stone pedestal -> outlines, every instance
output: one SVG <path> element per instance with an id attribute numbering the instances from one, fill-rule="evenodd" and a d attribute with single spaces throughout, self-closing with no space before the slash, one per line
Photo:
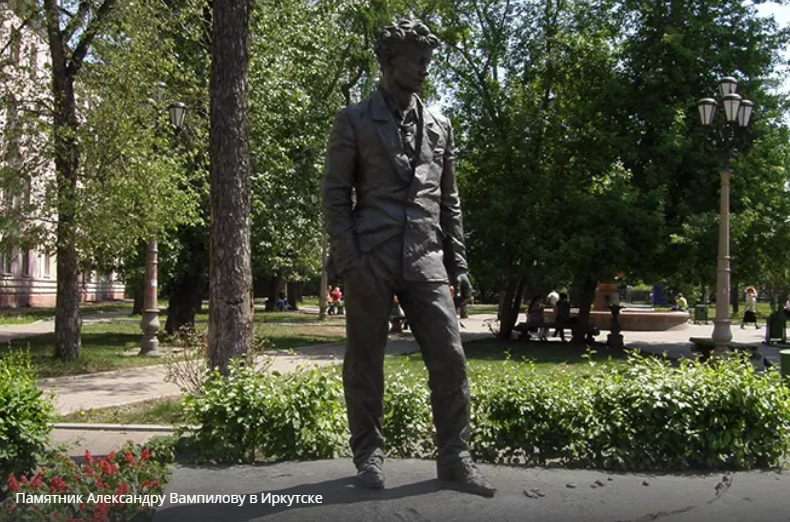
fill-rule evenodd
<path id="1" fill-rule="evenodd" d="M 617 304 L 610 307 L 612 315 L 610 330 L 611 333 L 607 335 L 607 345 L 612 348 L 624 348 L 624 343 L 623 336 L 620 334 L 621 328 L 619 317 L 621 307 Z"/>
<path id="2" fill-rule="evenodd" d="M 158 348 L 158 339 L 157 335 L 160 327 L 159 316 L 159 308 L 155 309 L 148 309 L 143 312 L 140 325 L 143 332 L 140 355 L 149 356 L 155 356 L 159 355 Z"/>

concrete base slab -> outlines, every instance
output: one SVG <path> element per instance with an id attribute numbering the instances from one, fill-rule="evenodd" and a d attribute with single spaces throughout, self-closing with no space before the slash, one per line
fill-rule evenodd
<path id="1" fill-rule="evenodd" d="M 771 522 L 790 521 L 790 480 L 787 475 L 769 472 L 731 474 L 725 482 L 720 474 L 703 476 L 614 474 L 585 470 L 550 470 L 481 465 L 481 469 L 499 490 L 494 498 L 484 498 L 452 490 L 452 485 L 435 480 L 435 465 L 432 461 L 410 460 L 388 460 L 384 463 L 388 487 L 379 491 L 359 489 L 353 485 L 353 465 L 349 459 L 327 461 L 216 468 L 179 467 L 168 486 L 166 503 L 156 511 L 154 522 L 205 522 L 219 520 L 227 522 L 298 521 L 390 522 L 417 521 L 461 522 L 480 520 L 502 521 L 591 522 L 639 521 L 660 519 L 675 522 L 718 522 L 751 519 Z M 245 495 L 244 505 L 202 503 L 188 504 L 180 495 Z M 283 504 L 261 503 L 262 495 L 322 495 L 322 504 Z M 250 503 L 250 496 L 255 496 L 259 503 Z"/>

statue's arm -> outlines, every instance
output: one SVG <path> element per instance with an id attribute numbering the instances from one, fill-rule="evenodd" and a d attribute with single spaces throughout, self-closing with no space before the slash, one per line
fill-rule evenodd
<path id="1" fill-rule="evenodd" d="M 455 158 L 452 128 L 449 120 L 445 120 L 445 129 L 447 137 L 445 149 L 441 182 L 441 194 L 440 217 L 441 227 L 444 234 L 444 246 L 445 262 L 449 272 L 448 276 L 454 281 L 461 274 L 465 274 L 468 270 L 462 219 L 462 215 L 455 174 Z"/>
<path id="2" fill-rule="evenodd" d="M 352 195 L 357 159 L 357 147 L 353 129 L 345 110 L 336 114 L 329 138 L 327 147 L 324 176 L 322 186 L 322 199 L 327 231 L 330 241 L 330 246 L 336 269 L 339 275 L 346 276 L 354 270 L 359 262 L 359 254 L 354 229 Z"/>

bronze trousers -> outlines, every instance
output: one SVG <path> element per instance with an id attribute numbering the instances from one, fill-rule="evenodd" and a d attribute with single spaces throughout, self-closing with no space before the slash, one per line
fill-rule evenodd
<path id="1" fill-rule="evenodd" d="M 344 388 L 351 436 L 350 445 L 357 468 L 371 457 L 384 456 L 383 411 L 384 376 L 383 365 L 394 295 L 397 295 L 418 345 L 429 373 L 432 412 L 437 435 L 439 465 L 448 465 L 468 455 L 468 426 L 470 401 L 465 359 L 454 304 L 447 283 L 405 281 L 402 277 L 403 236 L 396 236 L 370 252 L 363 254 L 362 269 L 368 272 L 367 287 L 363 288 L 364 278 L 349 278 L 346 282 L 347 343 L 343 368 Z"/>

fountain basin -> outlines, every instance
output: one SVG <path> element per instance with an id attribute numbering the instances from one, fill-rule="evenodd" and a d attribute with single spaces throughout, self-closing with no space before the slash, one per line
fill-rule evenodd
<path id="1" fill-rule="evenodd" d="M 686 328 L 691 315 L 686 312 L 664 312 L 625 308 L 620 311 L 619 318 L 622 331 L 662 331 Z M 590 315 L 590 324 L 601 330 L 610 330 L 612 315 L 610 311 L 591 310 Z M 554 316 L 554 310 L 546 308 L 544 315 L 547 321 L 553 322 Z M 571 309 L 571 317 L 577 316 L 579 309 Z"/>

